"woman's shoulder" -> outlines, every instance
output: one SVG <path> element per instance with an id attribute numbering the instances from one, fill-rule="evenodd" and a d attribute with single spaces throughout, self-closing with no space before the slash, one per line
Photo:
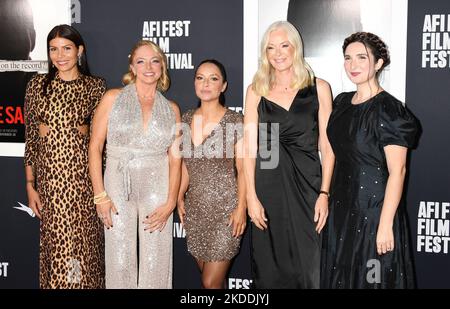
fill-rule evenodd
<path id="1" fill-rule="evenodd" d="M 323 90 L 328 89 L 326 90 L 330 89 L 330 84 L 325 80 L 318 77 L 315 77 L 315 84 L 318 90 L 321 89 L 325 89 Z"/>
<path id="2" fill-rule="evenodd" d="M 404 104 L 394 96 L 385 90 L 381 92 L 380 91 L 378 99 L 381 104 L 380 105 L 382 109 L 389 109 L 396 108 L 394 109 L 400 108 L 404 108 Z"/>
<path id="3" fill-rule="evenodd" d="M 243 122 L 243 116 L 242 114 L 235 111 L 227 108 L 226 115 L 227 113 L 229 121 L 226 122 L 240 123 Z"/>
<path id="4" fill-rule="evenodd" d="M 387 117 L 392 119 L 405 116 L 409 117 L 410 112 L 406 108 L 404 103 L 386 91 L 382 91 L 376 98 L 378 104 L 376 104 L 378 112 L 381 117 Z"/>
<path id="5" fill-rule="evenodd" d="M 36 86 L 40 84 L 44 81 L 48 74 L 36 74 L 29 80 L 28 85 L 31 85 Z"/>
<path id="6" fill-rule="evenodd" d="M 355 92 L 353 91 L 349 92 L 342 92 L 334 98 L 333 103 L 333 108 L 335 108 L 343 105 L 346 103 L 350 103 L 351 101 L 351 99 Z"/>
<path id="7" fill-rule="evenodd" d="M 111 102 L 111 103 L 115 101 L 121 92 L 122 92 L 123 88 L 113 88 L 106 91 L 103 97 L 103 101 L 107 101 Z"/>
<path id="8" fill-rule="evenodd" d="M 378 115 L 378 119 L 380 134 L 380 138 L 383 145 L 398 145 L 410 148 L 414 147 L 417 141 L 420 125 L 417 119 L 409 109 L 407 109 L 403 103 L 388 92 L 384 91 L 377 96 Z"/>
<path id="9" fill-rule="evenodd" d="M 247 88 L 246 95 L 246 99 L 250 99 L 252 101 L 259 102 L 259 100 L 261 97 L 261 95 L 257 93 L 256 86 L 253 82 L 252 84 L 248 85 Z"/>
<path id="10" fill-rule="evenodd" d="M 85 82 L 85 85 L 88 85 L 88 87 L 95 88 L 93 89 L 99 88 L 105 91 L 106 87 L 106 81 L 104 78 L 96 76 L 93 76 L 83 75 L 83 78 Z"/>
<path id="11" fill-rule="evenodd" d="M 191 108 L 193 109 L 189 109 L 183 112 L 182 116 L 184 117 L 185 116 L 191 116 L 195 113 L 196 109 L 197 108 Z"/>
<path id="12" fill-rule="evenodd" d="M 196 110 L 194 107 L 193 109 L 189 109 L 183 112 L 182 115 L 182 122 L 186 122 L 190 123 Z"/>

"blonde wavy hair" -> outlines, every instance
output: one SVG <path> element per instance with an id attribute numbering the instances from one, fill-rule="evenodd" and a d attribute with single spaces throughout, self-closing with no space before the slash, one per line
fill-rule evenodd
<path id="1" fill-rule="evenodd" d="M 274 70 L 267 57 L 267 49 L 270 33 L 280 29 L 286 32 L 288 39 L 294 50 L 293 61 L 294 75 L 290 86 L 294 89 L 300 89 L 314 85 L 314 75 L 313 71 L 309 65 L 305 60 L 303 54 L 303 47 L 302 40 L 298 31 L 292 24 L 286 21 L 278 21 L 271 24 L 264 34 L 261 43 L 261 47 L 259 63 L 259 67 L 253 78 L 252 89 L 260 96 L 266 96 L 274 85 L 275 79 Z"/>
<path id="2" fill-rule="evenodd" d="M 148 46 L 157 53 L 162 63 L 161 71 L 162 71 L 161 75 L 157 83 L 157 90 L 164 92 L 169 88 L 170 84 L 170 79 L 168 74 L 167 65 L 167 59 L 165 55 L 159 46 L 151 41 L 147 40 L 139 40 L 134 46 L 131 51 L 129 58 L 129 70 L 122 78 L 123 85 L 127 85 L 135 82 L 136 78 L 131 69 L 131 65 L 133 61 L 137 49 L 143 46 Z"/>

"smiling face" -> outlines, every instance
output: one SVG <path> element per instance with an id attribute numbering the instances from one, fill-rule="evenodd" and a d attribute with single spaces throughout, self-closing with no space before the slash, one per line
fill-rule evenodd
<path id="1" fill-rule="evenodd" d="M 366 82 L 373 82 L 376 78 L 376 73 L 381 67 L 383 63 L 382 59 L 377 60 L 376 62 L 373 54 L 370 49 L 371 48 L 366 48 L 364 44 L 360 42 L 354 42 L 349 44 L 345 50 L 344 57 L 345 60 L 344 63 L 345 70 L 350 80 L 357 85 L 362 84 Z"/>
<path id="2" fill-rule="evenodd" d="M 269 61 L 272 66 L 275 70 L 280 71 L 290 70 L 292 67 L 294 56 L 294 48 L 292 44 L 289 40 L 286 31 L 282 29 L 277 29 L 272 31 L 269 35 L 268 42 L 266 50 L 266 54 Z"/>
<path id="3" fill-rule="evenodd" d="M 134 52 L 132 62 L 130 65 L 130 67 L 137 80 L 148 84 L 157 83 L 162 73 L 162 62 L 161 57 L 154 49 L 147 45 L 145 45 L 140 47 Z"/>
<path id="4" fill-rule="evenodd" d="M 212 63 L 204 63 L 198 67 L 195 77 L 195 91 L 198 98 L 203 102 L 215 101 L 216 99 L 218 102 L 221 92 L 225 91 L 227 84 L 224 80 L 220 70 L 217 66 Z"/>
<path id="5" fill-rule="evenodd" d="M 56 37 L 49 42 L 49 55 L 52 63 L 56 68 L 59 72 L 68 73 L 77 73 L 78 71 L 77 63 L 78 59 L 78 56 L 82 54 L 83 50 L 83 46 L 78 47 L 70 40 L 60 37 Z"/>

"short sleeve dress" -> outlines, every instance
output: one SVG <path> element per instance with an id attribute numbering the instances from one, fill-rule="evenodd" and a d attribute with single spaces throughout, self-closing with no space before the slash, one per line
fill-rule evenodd
<path id="1" fill-rule="evenodd" d="M 336 158 L 334 173 L 332 181 L 328 220 L 324 235 L 321 276 L 321 284 L 323 288 L 414 288 L 414 275 L 407 220 L 405 213 L 405 205 L 400 201 L 394 220 L 393 229 L 395 246 L 393 251 L 381 256 L 377 255 L 376 237 L 389 174 L 384 149 L 388 145 L 397 145 L 409 148 L 415 145 L 418 129 L 418 122 L 408 109 L 399 101 L 387 92 L 383 91 L 357 106 L 351 103 L 354 92 L 342 93 L 335 99 L 333 111 L 328 124 L 327 133 Z"/>
<path id="2" fill-rule="evenodd" d="M 182 121 L 186 129 L 183 134 L 183 158 L 189 174 L 189 186 L 185 199 L 185 208 L 186 214 L 185 223 L 188 251 L 196 258 L 205 262 L 230 260 L 239 252 L 240 238 L 232 237 L 232 226 L 228 226 L 230 216 L 233 210 L 238 206 L 237 173 L 235 167 L 235 157 L 234 146 L 243 135 L 242 123 L 243 119 L 242 115 L 227 109 L 224 115 L 208 137 L 199 145 L 195 146 L 192 142 L 190 131 L 190 127 L 195 110 L 190 110 L 183 114 Z"/>

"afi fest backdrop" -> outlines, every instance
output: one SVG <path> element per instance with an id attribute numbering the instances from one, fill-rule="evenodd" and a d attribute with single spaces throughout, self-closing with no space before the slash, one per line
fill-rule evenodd
<path id="1" fill-rule="evenodd" d="M 450 183 L 450 146 L 446 135 L 450 130 L 450 123 L 446 120 L 450 114 L 450 1 L 446 0 L 290 0 L 168 0 L 159 2 L 142 0 L 115 1 L 23 0 L 1 0 L 0 21 L 0 172 L 0 288 L 38 288 L 38 221 L 27 206 L 23 165 L 23 97 L 24 85 L 32 71 L 45 71 L 46 46 L 45 36 L 55 24 L 71 22 L 81 33 L 86 41 L 90 66 L 94 74 L 106 78 L 109 88 L 121 86 L 120 78 L 127 69 L 127 57 L 132 46 L 138 39 L 150 39 L 156 41 L 168 56 L 172 85 L 166 96 L 177 102 L 183 111 L 197 106 L 193 85 L 193 68 L 204 58 L 215 58 L 223 62 L 228 71 L 229 87 L 226 95 L 228 107 L 242 112 L 244 92 L 257 68 L 260 38 L 269 24 L 276 20 L 289 20 L 299 29 L 305 42 L 305 56 L 318 76 L 330 82 L 334 95 L 355 89 L 345 76 L 341 46 L 344 38 L 355 31 L 371 31 L 381 36 L 390 47 L 392 64 L 382 77 L 383 87 L 405 103 L 421 122 L 423 131 L 417 148 L 411 153 L 405 199 L 408 207 L 412 242 L 419 288 L 450 288 L 449 232 L 450 226 L 450 197 L 448 188 Z M 200 278 L 193 259 L 187 252 L 184 232 L 176 217 L 173 228 L 174 244 L 174 288 L 200 288 Z M 251 282 L 249 243 L 249 230 L 247 230 L 239 254 L 232 267 L 227 280 L 229 289 L 248 288 Z M 19 2 L 24 8 L 17 8 Z"/>

